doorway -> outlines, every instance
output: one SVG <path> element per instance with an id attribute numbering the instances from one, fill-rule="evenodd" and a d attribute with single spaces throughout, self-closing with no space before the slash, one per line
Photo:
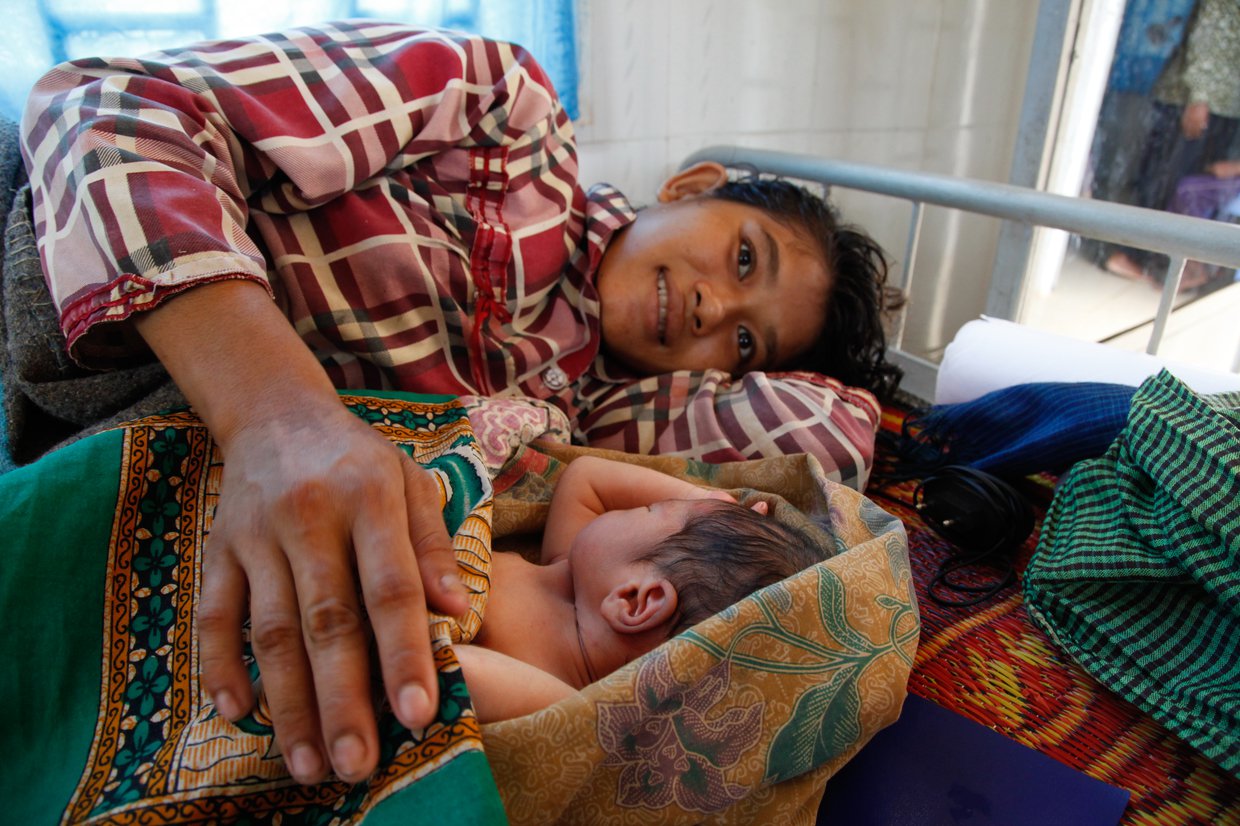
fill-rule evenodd
<path id="1" fill-rule="evenodd" d="M 1140 204 L 1135 188 L 1154 112 L 1154 85 L 1185 37 L 1198 0 L 1043 0 L 1022 116 L 1022 143 L 1013 166 L 1012 182 L 1061 194 Z M 1154 262 L 1144 271 L 1109 271 L 1111 250 L 1094 241 L 1055 230 L 1010 227 L 1002 235 L 987 312 L 1041 329 L 1145 352 L 1160 298 L 1162 272 Z M 1235 371 L 1240 364 L 1240 336 L 1233 321 L 1240 312 L 1240 284 L 1233 282 L 1233 274 L 1209 270 L 1205 282 L 1189 284 L 1187 277 L 1157 352 L 1166 359 L 1218 370 Z"/>

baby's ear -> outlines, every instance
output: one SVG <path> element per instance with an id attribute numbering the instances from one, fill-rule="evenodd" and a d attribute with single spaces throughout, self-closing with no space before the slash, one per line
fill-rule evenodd
<path id="1" fill-rule="evenodd" d="M 673 620 L 677 611 L 678 599 L 676 589 L 667 578 L 659 575 L 652 568 L 643 575 L 635 577 L 613 589 L 604 600 L 602 613 L 614 632 L 621 634 L 639 634 L 659 629 Z"/>

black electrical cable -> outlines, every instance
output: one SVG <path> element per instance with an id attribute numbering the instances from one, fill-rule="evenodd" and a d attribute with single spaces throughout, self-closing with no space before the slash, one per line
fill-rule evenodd
<path id="1" fill-rule="evenodd" d="M 913 504 L 928 525 L 959 550 L 940 565 L 928 588 L 928 596 L 939 604 L 956 607 L 976 605 L 992 597 L 1015 580 L 1015 553 L 1032 531 L 1034 523 L 1033 511 L 1028 501 L 1006 481 L 987 473 L 967 466 L 953 465 L 941 469 L 923 479 L 913 491 Z M 995 575 L 983 584 L 970 584 L 952 578 L 958 572 L 976 572 L 982 568 L 989 568 Z"/>

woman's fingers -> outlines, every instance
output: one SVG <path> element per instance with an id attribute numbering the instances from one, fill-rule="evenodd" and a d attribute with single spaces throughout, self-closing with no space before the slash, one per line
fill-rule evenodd
<path id="1" fill-rule="evenodd" d="M 329 765 L 323 756 L 312 678 L 302 639 L 302 623 L 292 576 L 282 552 L 270 546 L 260 547 L 253 543 L 242 553 L 246 567 L 239 562 L 232 546 L 224 539 L 229 525 L 221 509 L 204 554 L 203 586 L 197 618 L 203 686 L 221 715 L 235 722 L 254 706 L 253 690 L 242 657 L 242 624 L 249 613 L 252 650 L 259 664 L 275 734 L 290 772 L 299 782 L 314 783 L 324 779 Z"/>
<path id="2" fill-rule="evenodd" d="M 461 616 L 469 609 L 466 590 L 461 582 L 451 540 L 443 520 L 442 490 L 432 474 L 402 453 L 401 466 L 404 479 L 405 505 L 408 535 L 411 541 L 429 604 L 444 614 L 456 617 Z"/>
<path id="3" fill-rule="evenodd" d="M 314 783 L 325 779 L 329 766 L 323 754 L 323 741 L 320 730 L 320 716 L 314 702 L 314 686 L 311 668 L 303 641 L 303 623 L 299 610 L 299 596 L 286 560 L 273 549 L 262 555 L 255 553 L 247 570 L 252 594 L 250 609 L 252 650 L 258 663 L 269 712 L 286 765 L 294 778 L 303 783 Z"/>
<path id="4" fill-rule="evenodd" d="M 227 457 L 219 510 L 207 553 L 199 621 L 204 686 L 230 720 L 242 715 L 252 706 L 252 691 L 241 658 L 241 628 L 249 600 L 252 642 L 277 737 L 292 774 L 303 783 L 321 780 L 330 769 L 352 783 L 365 778 L 378 764 L 378 740 L 370 686 L 369 629 L 373 628 L 389 697 L 398 716 L 408 727 L 429 725 L 436 711 L 437 682 L 427 625 L 426 594 L 442 612 L 463 613 L 467 604 L 458 579 L 435 480 L 374 431 L 347 414 L 313 433 L 297 429 L 234 440 Z"/>
<path id="5" fill-rule="evenodd" d="M 220 714 L 233 722 L 253 708 L 254 697 L 248 673 L 242 661 L 242 625 L 246 617 L 248 592 L 245 573 L 228 548 L 215 541 L 217 534 L 213 532 L 204 552 L 202 588 L 197 616 L 201 680 L 202 686 Z"/>
<path id="6" fill-rule="evenodd" d="M 297 636 L 288 640 L 309 666 L 302 670 L 291 660 L 268 653 L 260 662 L 276 728 L 290 738 L 309 729 L 306 717 L 314 721 L 336 775 L 349 782 L 359 782 L 372 772 L 378 760 L 377 731 L 369 692 L 370 676 L 366 623 L 356 595 L 355 579 L 349 555 L 339 553 L 340 536 L 306 531 L 286 548 L 296 588 L 294 599 L 300 607 Z M 278 685 L 267 679 L 268 667 L 282 668 L 286 663 L 292 667 L 286 677 L 283 673 Z M 257 651 L 259 606 L 255 605 L 255 639 Z"/>
<path id="7" fill-rule="evenodd" d="M 447 547 L 451 558 L 451 547 L 444 524 L 437 485 L 426 486 L 415 483 L 410 491 L 409 478 L 431 476 L 428 472 L 409 461 L 412 469 L 402 467 L 405 484 L 386 490 L 389 495 L 375 500 L 370 510 L 361 512 L 353 530 L 360 584 L 379 656 L 387 697 L 398 719 L 409 729 L 425 728 L 434 718 L 438 705 L 438 684 L 428 629 L 426 582 L 437 582 L 445 575 L 440 564 L 426 563 L 415 554 L 409 527 L 416 522 L 422 531 Z"/>

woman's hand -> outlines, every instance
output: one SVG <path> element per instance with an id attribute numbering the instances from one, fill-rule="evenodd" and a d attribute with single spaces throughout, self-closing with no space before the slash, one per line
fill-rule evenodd
<path id="1" fill-rule="evenodd" d="M 1195 102 L 1187 105 L 1183 111 L 1181 121 L 1182 134 L 1188 140 L 1196 140 L 1203 136 L 1209 124 L 1210 112 L 1208 104 L 1204 102 Z"/>
<path id="2" fill-rule="evenodd" d="M 460 614 L 467 608 L 441 511 L 440 492 L 434 478 L 344 408 L 323 371 L 263 290 L 251 284 L 233 281 L 203 286 L 167 302 L 139 322 L 140 330 L 218 440 L 226 460 L 216 518 L 204 554 L 202 597 L 197 617 L 203 686 L 224 716 L 234 720 L 253 708 L 254 696 L 242 659 L 242 623 L 250 616 L 252 640 L 280 747 L 293 777 L 305 783 L 321 781 L 331 767 L 346 781 L 359 782 L 373 770 L 378 760 L 377 730 L 369 690 L 368 632 L 373 630 L 389 701 L 403 725 L 420 729 L 432 720 L 437 706 L 437 685 L 426 618 L 427 601 L 443 613 Z"/>
<path id="3" fill-rule="evenodd" d="M 1206 171 L 1210 174 L 1218 178 L 1225 178 L 1240 177 L 1240 159 L 1234 160 L 1223 160 L 1214 162 L 1206 167 Z"/>
<path id="4" fill-rule="evenodd" d="M 431 475 L 335 402 L 336 411 L 260 422 L 235 435 L 226 449 L 222 491 L 204 559 L 204 576 L 198 622 L 203 686 L 223 715 L 234 720 L 252 707 L 254 700 L 242 658 L 241 626 L 248 614 L 252 639 L 277 736 L 292 775 L 302 782 L 318 782 L 330 768 L 350 783 L 362 780 L 375 768 L 378 754 L 377 731 L 370 699 L 369 632 L 373 630 L 389 701 L 404 726 L 421 729 L 435 717 L 437 680 L 431 652 L 422 579 L 428 577 L 437 605 L 451 613 L 464 613 L 463 595 L 453 593 L 455 561 L 440 510 L 440 490 Z"/>

